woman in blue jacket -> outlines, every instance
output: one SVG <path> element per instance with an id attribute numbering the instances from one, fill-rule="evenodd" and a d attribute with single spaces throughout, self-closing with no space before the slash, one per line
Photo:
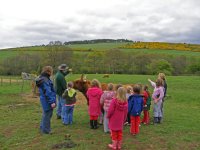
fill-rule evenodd
<path id="1" fill-rule="evenodd" d="M 43 69 L 41 74 L 37 80 L 36 78 L 36 85 L 38 86 L 40 95 L 40 101 L 42 106 L 43 112 L 42 118 L 41 122 L 40 127 L 41 132 L 45 134 L 50 134 L 51 131 L 50 122 L 53 112 L 53 110 L 56 106 L 56 94 L 53 86 L 53 82 L 50 80 L 50 76 L 53 74 L 53 70 L 51 66 L 45 66 Z"/>

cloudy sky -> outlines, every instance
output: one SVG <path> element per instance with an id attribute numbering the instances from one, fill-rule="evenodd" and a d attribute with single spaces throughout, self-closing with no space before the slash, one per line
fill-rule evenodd
<path id="1" fill-rule="evenodd" d="M 51 41 L 59 40 L 63 42 L 67 41 L 109 38 L 117 39 L 121 38 L 140 41 L 158 41 L 177 42 L 200 43 L 200 0 L 119 0 L 0 0 L 0 48 L 16 47 L 36 45 L 47 44 Z"/>

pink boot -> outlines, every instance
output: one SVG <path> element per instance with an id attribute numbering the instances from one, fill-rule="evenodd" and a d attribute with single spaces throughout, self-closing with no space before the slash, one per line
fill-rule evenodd
<path id="1" fill-rule="evenodd" d="M 113 140 L 112 139 L 112 144 L 108 144 L 108 147 L 114 150 L 118 149 L 117 148 L 117 141 Z"/>
<path id="2" fill-rule="evenodd" d="M 121 150 L 122 140 L 120 141 L 118 141 L 117 146 L 118 150 Z"/>

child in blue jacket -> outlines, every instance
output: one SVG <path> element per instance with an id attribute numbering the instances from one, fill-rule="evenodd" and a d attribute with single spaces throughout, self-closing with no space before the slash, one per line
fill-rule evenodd
<path id="1" fill-rule="evenodd" d="M 135 135 L 139 133 L 140 117 L 140 115 L 143 109 L 143 96 L 139 93 L 141 93 L 141 89 L 140 85 L 136 84 L 133 88 L 133 95 L 130 96 L 128 100 L 128 113 L 130 114 L 131 118 L 131 122 L 130 133 L 133 135 Z"/>

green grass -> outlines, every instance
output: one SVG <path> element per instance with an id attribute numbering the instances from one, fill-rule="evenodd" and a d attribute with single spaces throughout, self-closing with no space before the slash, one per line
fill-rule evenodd
<path id="1" fill-rule="evenodd" d="M 20 51 L 16 50 L 1 50 L 0 53 L 0 61 L 6 59 L 6 58 L 10 58 L 21 54 L 23 53 L 23 54 L 27 53 L 25 54 L 39 54 L 44 51 L 37 50 L 39 51 L 34 51 L 34 50 L 30 48 L 30 50 L 24 50 Z"/>
<path id="2" fill-rule="evenodd" d="M 17 55 L 19 53 L 16 51 L 9 51 L 3 50 L 5 51 L 0 51 L 0 60 L 2 60 L 6 58 L 12 57 Z"/>
<path id="3" fill-rule="evenodd" d="M 53 135 L 39 135 L 39 124 L 41 117 L 41 107 L 39 103 L 39 99 L 25 100 L 21 92 L 21 85 L 16 83 L 11 85 L 7 84 L 0 86 L 0 111 L 1 115 L 0 120 L 0 149 L 7 150 L 22 150 L 20 149 L 41 150 L 51 149 L 56 144 L 66 142 L 65 137 L 66 133 L 71 135 L 71 140 L 77 144 L 77 146 L 71 149 L 78 150 L 89 150 L 93 149 L 100 150 L 104 150 L 108 149 L 106 144 L 110 143 L 110 136 L 103 133 L 103 129 L 102 125 L 98 130 L 93 130 L 89 129 L 89 120 L 86 103 L 84 99 L 79 99 L 79 103 L 76 105 L 74 115 L 74 124 L 71 126 L 63 126 L 60 121 L 56 119 L 55 110 L 52 120 L 52 129 L 54 133 Z M 124 127 L 123 150 L 142 149 L 154 150 L 152 149 L 187 150 L 189 149 L 196 150 L 200 149 L 200 130 L 199 126 L 200 122 L 200 96 L 199 92 L 200 86 L 200 78 L 196 76 L 167 76 L 168 89 L 167 98 L 164 104 L 164 122 L 160 125 L 141 126 L 139 136 L 134 137 L 129 134 L 129 126 Z M 155 81 L 156 76 L 130 75 L 111 75 L 110 78 L 102 78 L 102 74 L 91 74 L 87 75 L 88 79 L 98 78 L 101 82 L 125 83 L 123 84 L 132 83 L 139 83 L 148 84 L 147 79 L 150 78 Z M 80 75 L 71 74 L 66 78 L 68 81 L 80 78 Z M 29 84 L 27 83 L 25 87 L 24 92 L 30 93 Z"/>
<path id="4" fill-rule="evenodd" d="M 117 48 L 126 44 L 127 44 L 127 42 L 123 42 L 121 43 L 102 43 L 88 44 L 78 44 L 70 45 L 69 47 L 73 49 L 81 49 L 86 50 L 90 49 L 95 50 L 107 50 L 115 48 Z"/>

